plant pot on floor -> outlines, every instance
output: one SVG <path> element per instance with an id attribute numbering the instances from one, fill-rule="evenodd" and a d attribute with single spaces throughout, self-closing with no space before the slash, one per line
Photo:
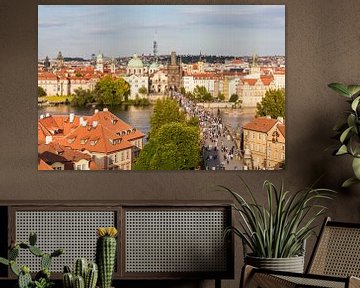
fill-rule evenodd
<path id="1" fill-rule="evenodd" d="M 285 258 L 271 258 L 257 257 L 249 255 L 245 255 L 245 264 L 253 266 L 259 268 L 272 270 L 277 271 L 295 272 L 299 273 L 303 273 L 304 271 L 304 256 L 297 256 Z"/>

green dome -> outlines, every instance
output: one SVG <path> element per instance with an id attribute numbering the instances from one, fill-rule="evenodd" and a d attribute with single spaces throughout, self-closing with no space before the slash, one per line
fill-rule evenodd
<path id="1" fill-rule="evenodd" d="M 140 58 L 139 58 L 137 54 L 134 54 L 132 59 L 129 61 L 128 66 L 130 68 L 143 68 L 143 63 Z"/>
<path id="2" fill-rule="evenodd" d="M 152 69 L 156 69 L 160 66 L 155 62 L 153 62 L 150 66 L 149 68 Z"/>

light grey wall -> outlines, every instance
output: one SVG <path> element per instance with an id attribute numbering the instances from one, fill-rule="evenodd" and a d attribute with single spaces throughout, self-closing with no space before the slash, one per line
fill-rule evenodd
<path id="1" fill-rule="evenodd" d="M 359 186 L 346 190 L 339 189 L 341 182 L 351 174 L 351 165 L 347 158 L 334 158 L 326 148 L 332 144 L 332 127 L 343 118 L 343 111 L 347 108 L 344 99 L 327 89 L 327 84 L 331 82 L 360 83 L 360 77 L 360 4 L 358 0 L 244 1 L 240 3 L 273 4 L 286 3 L 287 109 L 286 113 L 287 139 L 286 170 L 278 172 L 228 171 L 213 173 L 209 171 L 187 172 L 74 172 L 49 173 L 37 171 L 37 135 L 36 131 L 37 107 L 37 4 L 61 3 L 65 5 L 65 1 L 47 1 L 26 0 L 22 1 L 0 1 L 0 8 L 0 147 L 0 200 L 157 200 L 231 200 L 227 195 L 215 191 L 211 186 L 221 184 L 234 188 L 239 186 L 238 176 L 243 177 L 251 187 L 255 189 L 262 202 L 266 199 L 261 187 L 264 180 L 269 179 L 279 184 L 283 178 L 287 188 L 295 190 L 310 184 L 324 173 L 320 185 L 339 190 L 338 199 L 331 203 L 328 213 L 336 220 L 360 222 L 360 207 Z M 237 244 L 236 281 L 225 281 L 225 287 L 237 287 L 241 265 L 240 248 Z M 213 282 L 207 281 L 203 286 L 212 286 Z M 79 4 L 85 3 L 80 1 L 70 1 Z M 97 1 L 88 0 L 86 3 L 94 3 Z M 239 4 L 235 0 L 227 3 Z M 194 3 L 190 0 L 180 3 Z M 313 249 L 309 243 L 308 251 Z M 113 0 L 106 3 L 118 3 Z"/>

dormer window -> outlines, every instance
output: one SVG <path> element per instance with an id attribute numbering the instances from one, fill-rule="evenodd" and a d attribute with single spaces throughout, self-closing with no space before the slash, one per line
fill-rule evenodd
<path id="1" fill-rule="evenodd" d="M 93 139 L 95 140 L 90 140 L 90 144 L 91 146 L 95 146 L 98 142 L 98 139 Z"/>
<path id="2" fill-rule="evenodd" d="M 88 138 L 83 138 L 80 140 L 80 144 L 84 145 L 85 144 L 88 142 Z"/>
<path id="3" fill-rule="evenodd" d="M 118 120 L 116 119 L 112 119 L 111 122 L 114 126 L 116 124 Z"/>
<path id="4" fill-rule="evenodd" d="M 67 141 L 69 144 L 75 143 L 74 142 L 76 138 L 77 137 L 72 137 L 74 138 L 68 138 Z"/>

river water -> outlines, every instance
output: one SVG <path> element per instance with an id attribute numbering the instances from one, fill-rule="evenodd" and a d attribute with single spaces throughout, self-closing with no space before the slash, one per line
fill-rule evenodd
<path id="1" fill-rule="evenodd" d="M 147 136 L 150 129 L 150 118 L 152 114 L 153 110 L 153 105 L 141 107 L 129 106 L 120 106 L 112 108 L 109 108 L 109 111 L 125 122 L 129 124 L 142 132 Z M 66 115 L 70 113 L 75 113 L 75 115 L 81 115 L 86 116 L 93 115 L 96 108 L 88 107 L 73 107 L 69 105 L 57 105 L 55 106 L 50 106 L 38 107 L 38 116 L 48 113 L 52 115 Z"/>

